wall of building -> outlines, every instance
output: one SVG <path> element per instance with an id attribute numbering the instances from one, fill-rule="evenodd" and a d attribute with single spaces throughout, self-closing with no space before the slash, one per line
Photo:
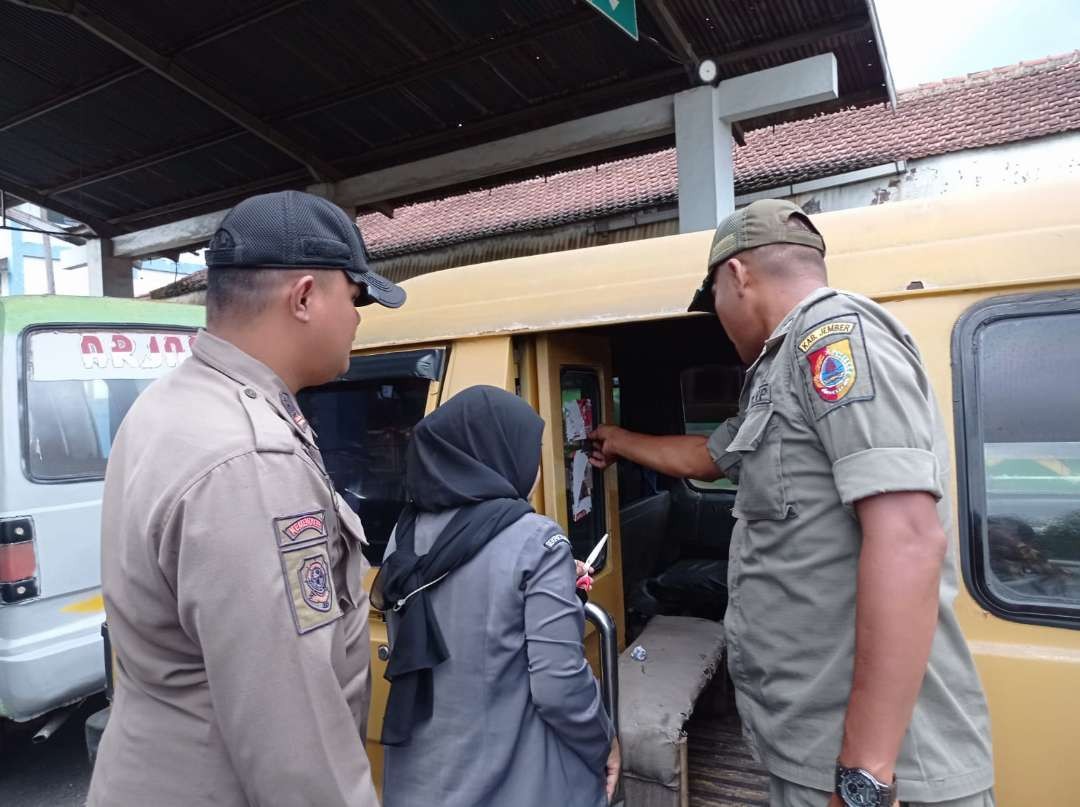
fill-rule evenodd
<path id="1" fill-rule="evenodd" d="M 785 195 L 810 214 L 906 200 L 938 197 L 955 193 L 1000 188 L 1032 182 L 1063 179 L 1080 176 L 1080 131 L 1061 134 L 1012 144 L 961 151 L 907 162 L 903 173 L 817 190 Z"/>

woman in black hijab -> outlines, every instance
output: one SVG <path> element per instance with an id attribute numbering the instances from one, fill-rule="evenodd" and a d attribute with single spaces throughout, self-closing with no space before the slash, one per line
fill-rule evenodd
<path id="1" fill-rule="evenodd" d="M 575 569 L 569 543 L 555 522 L 533 512 L 527 500 L 539 474 L 543 421 L 522 399 L 495 387 L 477 386 L 461 392 L 417 425 L 407 453 L 406 484 L 410 502 L 400 517 L 372 593 L 372 603 L 387 612 L 391 650 L 386 676 L 392 684 L 381 736 L 385 749 L 383 807 L 437 804 L 447 807 L 559 805 L 593 807 L 607 804 L 604 778 L 613 736 L 596 681 L 584 658 L 582 605 L 575 594 Z"/>

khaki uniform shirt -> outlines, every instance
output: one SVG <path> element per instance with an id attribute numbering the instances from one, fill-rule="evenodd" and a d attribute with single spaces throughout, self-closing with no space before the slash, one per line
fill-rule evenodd
<path id="1" fill-rule="evenodd" d="M 357 517 L 336 497 L 309 428 L 290 393 L 271 370 L 227 342 L 202 331 L 196 340 L 191 358 L 140 396 L 125 418 L 112 449 L 103 497 L 102 580 L 110 633 L 117 656 L 115 700 L 93 773 L 89 807 L 266 806 L 375 807 L 377 803 L 363 741 L 370 698 L 368 602 L 360 583 L 367 566 L 362 554 L 363 532 Z"/>
<path id="2" fill-rule="evenodd" d="M 738 484 L 729 566 L 729 603 L 725 620 L 729 665 L 743 721 L 771 774 L 810 787 L 831 792 L 853 674 L 857 569 L 862 535 L 852 504 L 866 497 L 895 491 L 927 491 L 938 499 L 938 515 L 948 535 L 955 538 L 950 496 L 950 454 L 938 407 L 915 344 L 902 325 L 879 305 L 859 296 L 822 288 L 805 298 L 778 327 L 747 374 L 738 416 L 719 427 L 708 444 L 718 467 Z M 901 801 L 942 801 L 976 793 L 993 785 L 987 706 L 974 665 L 953 611 L 957 582 L 951 543 L 942 571 L 938 624 L 926 674 L 896 768 Z"/>

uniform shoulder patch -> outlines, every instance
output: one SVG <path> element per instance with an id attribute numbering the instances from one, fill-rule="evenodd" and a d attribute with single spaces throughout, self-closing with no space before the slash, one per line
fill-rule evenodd
<path id="1" fill-rule="evenodd" d="M 803 331 L 796 343 L 799 363 L 809 392 L 815 418 L 819 419 L 840 406 L 856 401 L 874 399 L 874 385 L 859 313 L 840 314 L 818 323 Z"/>
<path id="2" fill-rule="evenodd" d="M 299 634 L 304 634 L 337 620 L 342 614 L 335 590 L 328 541 L 322 541 L 314 544 L 279 550 L 286 589 L 295 626 Z"/>
<path id="3" fill-rule="evenodd" d="M 550 537 L 545 541 L 544 545 L 547 550 L 550 551 L 556 548 L 561 543 L 565 543 L 570 546 L 570 540 L 564 535 L 558 534 Z"/>
<path id="4" fill-rule="evenodd" d="M 279 545 L 290 545 L 318 539 L 326 539 L 328 535 L 325 516 L 325 510 L 321 509 L 295 515 L 274 518 L 275 531 Z"/>

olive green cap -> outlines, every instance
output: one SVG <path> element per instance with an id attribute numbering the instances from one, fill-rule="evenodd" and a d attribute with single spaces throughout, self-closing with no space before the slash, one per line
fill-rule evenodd
<path id="1" fill-rule="evenodd" d="M 717 227 L 711 245 L 706 276 L 701 286 L 695 294 L 688 311 L 713 312 L 712 289 L 712 273 L 716 266 L 743 251 L 770 244 L 787 243 L 813 247 L 825 255 L 825 243 L 820 233 L 800 207 L 789 201 L 777 199 L 765 199 L 756 201 L 726 217 Z M 809 229 L 791 227 L 788 223 L 792 216 L 797 216 Z"/>

